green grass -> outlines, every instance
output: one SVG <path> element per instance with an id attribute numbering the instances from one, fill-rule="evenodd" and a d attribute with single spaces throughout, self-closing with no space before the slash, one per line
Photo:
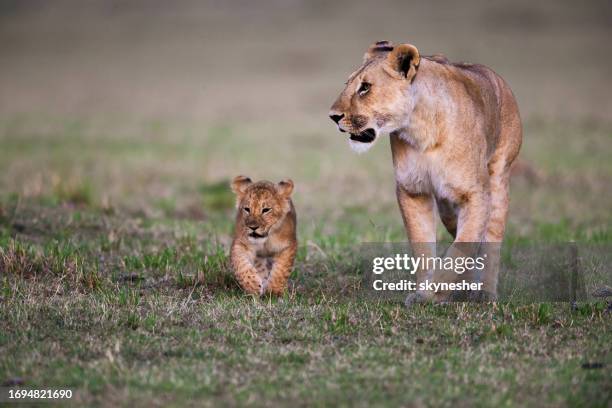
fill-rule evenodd
<path id="1" fill-rule="evenodd" d="M 406 240 L 393 194 L 388 147 L 382 142 L 368 155 L 353 157 L 339 139 L 333 141 L 316 129 L 302 129 L 276 144 L 261 146 L 268 136 L 268 128 L 173 123 L 159 120 L 134 127 L 123 123 L 102 128 L 84 120 L 22 118 L 4 121 L 0 127 L 0 303 L 0 382 L 20 376 L 28 387 L 74 387 L 78 404 L 194 405 L 247 404 L 261 405 L 520 406 L 608 406 L 611 396 L 610 363 L 611 321 L 604 302 L 581 303 L 574 309 L 564 303 L 420 306 L 407 311 L 402 304 L 363 297 L 353 256 L 361 243 Z M 541 177 L 534 181 L 519 175 L 514 179 L 507 241 L 509 245 L 568 242 L 603 245 L 611 244 L 609 185 L 612 175 L 608 160 L 610 127 L 569 123 L 555 131 L 557 125 L 536 122 L 527 126 L 524 155 Z M 296 183 L 295 202 L 298 210 L 300 247 L 288 294 L 284 297 L 256 299 L 243 295 L 232 276 L 227 257 L 232 232 L 234 199 L 227 182 L 239 173 L 274 180 L 290 176 Z M 297 148 L 303 152 L 273 161 L 267 157 Z M 231 164 L 226 160 L 245 139 L 246 146 Z M 561 167 L 554 157 L 562 158 L 569 165 Z"/>
<path id="2" fill-rule="evenodd" d="M 138 283 L 104 280 L 100 286 L 75 285 L 71 276 L 38 275 L 26 280 L 10 274 L 2 283 L 1 333 L 0 342 L 4 356 L 0 364 L 1 375 L 23 377 L 29 386 L 76 388 L 78 402 L 110 404 L 126 397 L 122 402 L 166 401 L 179 406 L 199 398 L 212 404 L 229 403 L 288 404 L 297 399 L 302 404 L 333 405 L 338 402 L 367 406 L 372 404 L 407 405 L 424 403 L 434 405 L 454 403 L 467 406 L 538 405 L 605 406 L 610 399 L 608 369 L 583 369 L 583 363 L 602 362 L 609 366 L 610 320 L 602 305 L 584 306 L 573 313 L 567 305 L 470 305 L 424 306 L 408 311 L 400 304 L 356 300 L 349 294 L 329 289 L 329 279 L 318 279 L 280 299 L 251 299 L 240 294 L 231 282 L 182 285 L 175 268 L 173 278 L 161 285 L 148 284 L 152 277 Z"/>

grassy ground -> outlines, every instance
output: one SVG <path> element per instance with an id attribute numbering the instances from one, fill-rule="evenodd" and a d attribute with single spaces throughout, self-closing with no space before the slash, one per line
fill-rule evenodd
<path id="1" fill-rule="evenodd" d="M 196 138 L 171 143 L 137 134 L 128 140 L 93 134 L 90 124 L 56 120 L 57 129 L 30 130 L 36 120 L 3 123 L 1 161 L 4 187 L 0 224 L 0 268 L 2 272 L 0 314 L 0 379 L 21 378 L 31 387 L 69 386 L 77 390 L 78 402 L 108 404 L 129 400 L 141 405 L 174 403 L 178 405 L 199 399 L 213 405 L 220 403 L 275 404 L 297 400 L 302 405 L 337 403 L 411 405 L 537 405 L 606 406 L 610 398 L 610 317 L 602 303 L 589 303 L 572 312 L 568 304 L 427 306 L 408 311 L 400 304 L 360 298 L 359 277 L 348 259 L 362 241 L 404 240 L 390 183 L 376 170 L 387 191 L 369 209 L 369 189 L 346 205 L 333 205 L 347 185 L 337 189 L 300 182 L 316 171 L 323 180 L 359 162 L 361 169 L 351 174 L 357 179 L 387 159 L 386 146 L 378 146 L 371 156 L 349 157 L 334 170 L 310 165 L 318 153 L 316 145 L 293 159 L 301 246 L 289 294 L 281 299 L 253 299 L 240 294 L 228 268 L 227 250 L 230 239 L 233 199 L 225 178 L 209 179 L 185 172 L 199 163 L 214 162 L 221 151 L 232 151 L 242 140 L 232 128 L 211 128 L 208 132 L 225 134 L 208 149 Z M 516 177 L 508 240 L 524 242 L 561 242 L 572 239 L 584 242 L 610 244 L 609 203 L 590 197 L 611 181 L 605 129 L 582 127 L 580 143 L 570 139 L 575 130 L 547 131 L 553 124 L 533 124 L 526 157 L 542 157 L 536 181 L 520 174 Z M 563 134 L 580 151 L 591 150 L 588 164 L 563 149 L 549 151 Z M 583 368 L 588 363 L 604 363 L 604 368 Z M 245 157 L 239 163 L 244 164 L 258 159 Z M 574 199 L 580 188 L 584 200 Z"/>
<path id="2" fill-rule="evenodd" d="M 3 57 L 0 102 L 0 382 L 21 381 L 28 387 L 72 387 L 77 404 L 157 406 L 241 404 L 267 405 L 538 406 L 609 406 L 612 396 L 611 363 L 612 324 L 606 303 L 592 301 L 572 310 L 567 303 L 421 306 L 408 310 L 398 303 L 363 299 L 353 257 L 360 243 L 406 240 L 395 200 L 389 145 L 383 138 L 367 155 L 355 156 L 325 116 L 328 106 L 367 45 L 377 39 L 410 40 L 427 50 L 489 64 L 504 75 L 516 91 L 525 122 L 525 139 L 521 156 L 524 164 L 513 178 L 507 242 L 526 244 L 575 242 L 608 246 L 612 244 L 612 119 L 605 84 L 611 60 L 598 46 L 609 39 L 608 8 L 597 2 L 590 9 L 563 3 L 552 11 L 532 2 L 502 6 L 482 2 L 433 8 L 390 1 L 376 8 L 331 6 L 326 12 L 306 3 L 287 10 L 279 5 L 256 11 L 243 7 L 186 5 L 166 13 L 127 5 L 81 10 L 77 5 L 48 12 L 6 5 L 0 16 L 0 52 Z M 290 176 L 295 182 L 300 248 L 288 295 L 279 299 L 244 297 L 232 277 L 227 258 L 235 204 L 227 183 L 236 174 L 276 180 Z M 384 29 L 364 23 L 372 18 L 387 22 Z M 331 40 L 341 34 L 351 39 L 344 47 Z M 599 54 L 597 63 L 586 66 L 581 61 Z M 610 275 L 599 283 L 612 286 Z"/>

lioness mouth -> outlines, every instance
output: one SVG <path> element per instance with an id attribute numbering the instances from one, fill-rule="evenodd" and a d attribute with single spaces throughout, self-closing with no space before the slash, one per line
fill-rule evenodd
<path id="1" fill-rule="evenodd" d="M 249 235 L 250 237 L 255 238 L 264 238 L 267 236 L 264 234 L 265 235 L 259 234 L 256 232 L 251 232 Z"/>
<path id="2" fill-rule="evenodd" d="M 363 143 L 371 143 L 375 140 L 376 134 L 374 129 L 370 128 L 369 128 L 358 134 L 351 134 L 350 137 L 351 140 Z"/>

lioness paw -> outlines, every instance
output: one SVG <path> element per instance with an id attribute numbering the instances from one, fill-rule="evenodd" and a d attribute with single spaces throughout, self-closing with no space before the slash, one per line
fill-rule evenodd
<path id="1" fill-rule="evenodd" d="M 468 299 L 469 301 L 473 302 L 486 303 L 490 303 L 497 302 L 497 295 L 494 293 L 487 291 L 484 290 L 480 291 L 474 291 L 470 292 Z"/>
<path id="2" fill-rule="evenodd" d="M 419 292 L 413 292 L 408 295 L 405 300 L 404 303 L 407 308 L 410 308 L 417 304 L 420 304 L 425 303 L 429 301 L 429 297 L 424 294 L 425 293 Z"/>

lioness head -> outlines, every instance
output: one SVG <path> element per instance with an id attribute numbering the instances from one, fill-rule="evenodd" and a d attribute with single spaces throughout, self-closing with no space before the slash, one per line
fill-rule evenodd
<path id="1" fill-rule="evenodd" d="M 342 92 L 332 106 L 329 115 L 338 126 L 339 131 L 350 133 L 349 142 L 354 151 L 363 152 L 370 148 L 381 133 L 389 133 L 402 127 L 409 97 L 407 90 L 415 77 L 419 66 L 420 56 L 417 48 L 409 44 L 403 44 L 395 46 L 386 41 L 381 41 L 370 46 L 364 56 L 362 66 L 350 75 Z"/>
<path id="2" fill-rule="evenodd" d="M 290 198 L 294 185 L 292 181 L 288 179 L 275 184 L 265 181 L 253 183 L 251 179 L 245 176 L 236 176 L 230 185 L 237 196 L 237 205 L 236 232 L 241 236 L 247 237 L 248 241 L 255 243 L 265 241 L 272 230 L 280 225 L 285 216 L 291 211 L 291 203 Z"/>

